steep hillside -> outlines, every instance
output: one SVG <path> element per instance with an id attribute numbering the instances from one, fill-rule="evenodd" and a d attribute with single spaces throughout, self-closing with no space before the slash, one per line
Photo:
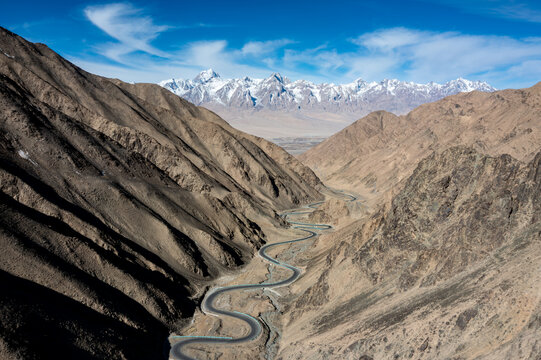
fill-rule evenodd
<path id="1" fill-rule="evenodd" d="M 481 152 L 493 155 L 507 153 L 520 160 L 530 161 L 538 150 L 541 142 L 541 83 L 531 88 L 519 90 L 506 90 L 489 93 L 478 92 L 464 93 L 448 97 L 436 102 L 422 105 L 404 116 L 398 116 L 382 111 L 369 114 L 300 156 L 300 160 L 313 169 L 329 185 L 361 192 L 369 198 L 374 198 L 394 187 L 410 175 L 418 162 L 435 150 L 442 150 L 451 146 L 462 145 L 472 146 Z"/>
<path id="2" fill-rule="evenodd" d="M 529 163 L 523 163 L 507 155 L 489 157 L 467 147 L 455 147 L 440 153 L 435 153 L 420 162 L 388 207 L 333 234 L 322 236 L 315 249 L 305 255 L 306 276 L 294 286 L 292 301 L 281 317 L 282 332 L 279 357 L 286 359 L 451 359 L 538 359 L 541 355 L 541 271 L 541 151 Z"/>
<path id="3" fill-rule="evenodd" d="M 2 358 L 33 359 L 56 356 L 74 358 L 159 358 L 168 352 L 162 348 L 168 332 L 192 314 L 205 287 L 216 277 L 244 264 L 266 240 L 266 230 L 285 225 L 275 211 L 318 199 L 319 179 L 308 169 L 278 147 L 234 129 L 212 112 L 196 107 L 157 85 L 145 84 L 132 85 L 90 74 L 68 62 L 42 44 L 32 44 L 4 29 L 0 28 L 0 224 L 0 275 L 5 286 L 0 299 L 0 353 Z"/>

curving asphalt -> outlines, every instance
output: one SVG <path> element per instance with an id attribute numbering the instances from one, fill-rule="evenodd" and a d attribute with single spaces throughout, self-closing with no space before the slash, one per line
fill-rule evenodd
<path id="1" fill-rule="evenodd" d="M 213 336 L 172 336 L 169 338 L 181 340 L 172 345 L 171 352 L 172 358 L 184 360 L 197 360 L 182 352 L 189 344 L 201 344 L 205 343 L 212 344 L 235 344 L 247 342 L 257 339 L 262 332 L 261 322 L 252 316 L 241 312 L 224 310 L 214 307 L 215 300 L 222 294 L 232 291 L 259 288 L 272 288 L 289 285 L 295 281 L 301 274 L 301 270 L 289 264 L 280 261 L 269 256 L 266 251 L 273 247 L 304 241 L 314 237 L 318 234 L 311 230 L 324 230 L 331 229 L 332 225 L 322 224 L 314 224 L 291 221 L 288 220 L 290 224 L 296 225 L 293 227 L 309 234 L 304 237 L 292 240 L 268 244 L 260 248 L 258 255 L 267 261 L 275 265 L 291 270 L 292 274 L 287 278 L 277 282 L 252 284 L 237 285 L 215 288 L 207 293 L 201 305 L 203 311 L 208 314 L 228 316 L 242 320 L 248 325 L 249 331 L 247 335 L 237 338 Z M 290 211 L 281 215 L 286 221 L 288 216 L 293 215 L 307 214 L 311 212 Z M 354 201 L 357 199 L 354 195 L 345 194 L 341 191 L 332 189 L 333 191 L 350 198 L 349 201 Z M 324 202 L 320 201 L 308 205 L 305 207 L 314 209 Z"/>

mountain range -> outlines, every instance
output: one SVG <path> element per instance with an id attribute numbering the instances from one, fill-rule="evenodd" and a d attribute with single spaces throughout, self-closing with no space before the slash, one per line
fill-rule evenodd
<path id="1" fill-rule="evenodd" d="M 439 149 L 462 145 L 470 146 L 483 153 L 495 156 L 506 153 L 521 161 L 530 161 L 539 150 L 541 139 L 540 106 L 541 82 L 531 88 L 502 90 L 490 93 L 480 92 L 460 93 L 432 103 L 423 104 L 405 115 L 397 115 L 384 111 L 374 112 L 360 119 L 299 156 L 302 161 L 313 169 L 327 184 L 365 194 L 367 199 L 378 198 L 380 194 L 395 189 L 398 183 L 410 176 L 419 161 Z"/>
<path id="2" fill-rule="evenodd" d="M 158 83 L 163 87 L 195 104 L 209 108 L 221 115 L 234 126 L 262 137 L 295 136 L 325 136 L 333 133 L 372 111 L 383 110 L 397 114 L 404 114 L 421 104 L 438 100 L 447 96 L 463 92 L 477 91 L 490 92 L 497 90 L 485 82 L 468 80 L 460 78 L 441 84 L 431 82 L 424 84 L 388 79 L 378 82 L 369 82 L 359 79 L 347 84 L 315 83 L 304 80 L 292 81 L 276 72 L 265 79 L 255 79 L 248 77 L 236 79 L 225 79 L 211 69 L 200 72 L 193 80 L 171 79 Z"/>

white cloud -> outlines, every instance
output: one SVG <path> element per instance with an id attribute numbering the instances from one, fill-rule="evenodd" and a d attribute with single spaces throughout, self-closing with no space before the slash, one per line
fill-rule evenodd
<path id="1" fill-rule="evenodd" d="M 264 55 L 272 53 L 278 49 L 290 44 L 294 43 L 294 41 L 287 39 L 278 39 L 280 40 L 260 41 L 252 41 L 247 43 L 242 47 L 241 51 L 242 55 L 247 56 L 247 55 L 258 56 Z"/>
<path id="2" fill-rule="evenodd" d="M 196 42 L 189 44 L 187 48 L 180 54 L 180 58 L 186 63 L 193 66 L 210 67 L 217 63 L 228 63 L 232 61 L 230 53 L 226 49 L 228 43 L 224 40 L 220 40 L 218 41 L 208 41 Z"/>
<path id="3" fill-rule="evenodd" d="M 224 77 L 239 77 L 244 76 L 265 77 L 276 70 L 293 79 L 303 78 L 314 81 L 348 82 L 359 77 L 372 82 L 391 77 L 415 82 L 444 81 L 459 77 L 464 77 L 489 81 L 497 87 L 530 85 L 540 80 L 535 67 L 541 60 L 541 38 L 518 39 L 504 36 L 463 34 L 458 32 L 443 32 L 425 31 L 400 27 L 377 30 L 362 34 L 351 40 L 352 47 L 347 51 L 340 51 L 326 43 L 310 49 L 299 49 L 299 43 L 289 39 L 278 39 L 263 41 L 251 41 L 233 49 L 226 40 L 199 41 L 185 44 L 178 51 L 166 52 L 152 46 L 152 41 L 171 27 L 155 25 L 153 20 L 141 11 L 126 3 L 86 7 L 85 14 L 91 22 L 119 42 L 102 44 L 96 47 L 98 53 L 123 65 L 114 67 L 92 59 L 73 59 L 77 64 L 90 66 L 91 71 L 129 81 L 159 81 L 172 76 L 191 77 L 202 69 L 212 67 Z M 514 74 L 512 79 L 508 74 Z"/>
<path id="4" fill-rule="evenodd" d="M 534 39 L 515 39 L 503 36 L 490 36 L 470 35 L 453 32 L 445 32 L 441 33 L 398 28 L 375 31 L 362 35 L 358 43 L 368 49 L 369 53 L 359 58 L 372 58 L 380 56 L 387 56 L 394 60 L 388 63 L 388 68 L 381 70 L 393 73 L 404 74 L 406 78 L 418 81 L 437 81 L 446 80 L 452 77 L 467 76 L 499 70 L 513 66 L 529 60 L 541 58 L 541 41 Z"/>
<path id="5" fill-rule="evenodd" d="M 311 74 L 307 74 L 303 77 L 305 78 L 309 76 L 324 78 L 327 82 L 331 79 L 338 79 L 337 75 L 351 66 L 351 59 L 348 53 L 340 53 L 335 49 L 329 49 L 326 43 L 314 48 L 303 50 L 297 50 L 289 49 L 284 52 L 284 56 L 282 60 L 282 64 L 285 69 L 298 69 L 309 68 Z M 306 73 L 309 71 L 305 70 L 303 71 Z"/>
<path id="6" fill-rule="evenodd" d="M 149 62 L 140 66 L 129 67 L 124 65 L 117 65 L 105 63 L 91 59 L 85 59 L 74 57 L 68 57 L 69 60 L 86 71 L 91 73 L 110 78 L 116 78 L 128 82 L 143 82 L 154 83 L 169 78 L 174 75 L 179 74 L 195 74 L 197 70 L 189 67 L 173 66 L 162 66 Z"/>
<path id="7" fill-rule="evenodd" d="M 525 4 L 519 4 L 504 5 L 494 9 L 493 11 L 500 16 L 518 20 L 537 23 L 541 23 L 541 11 L 532 9 Z"/>
<path id="8" fill-rule="evenodd" d="M 160 33 L 166 31 L 170 27 L 162 25 L 154 25 L 152 18 L 142 15 L 142 10 L 138 9 L 127 3 L 114 3 L 112 4 L 89 6 L 84 11 L 86 17 L 96 26 L 113 38 L 120 42 L 117 44 L 109 44 L 103 47 L 103 55 L 107 56 L 116 61 L 121 62 L 121 56 L 137 50 L 161 57 L 168 57 L 168 54 L 152 46 L 150 42 L 158 37 Z"/>
<path id="9" fill-rule="evenodd" d="M 389 29 L 384 29 L 362 35 L 351 41 L 354 43 L 372 50 L 389 51 L 398 47 L 402 47 L 415 44 L 419 42 L 422 35 L 420 32 L 401 27 Z"/>
<path id="10" fill-rule="evenodd" d="M 369 56 L 371 57 L 363 56 L 351 56 L 348 62 L 349 66 L 345 77 L 348 79 L 360 78 L 372 81 L 377 81 L 386 78 L 396 77 L 402 80 L 408 80 L 403 76 L 401 76 L 397 73 L 400 67 L 401 63 L 399 59 L 394 57 L 382 55 Z"/>
<path id="11" fill-rule="evenodd" d="M 90 6 L 84 9 L 85 16 L 96 26 L 117 41 L 101 44 L 94 46 L 95 52 L 124 66 L 113 65 L 87 58 L 72 58 L 73 61 L 81 66 L 89 66 L 90 71 L 96 71 L 104 76 L 117 77 L 131 81 L 138 76 L 144 81 L 150 78 L 159 81 L 164 68 L 174 72 L 166 76 L 193 74 L 194 70 L 211 67 L 230 76 L 239 76 L 249 74 L 253 76 L 266 76 L 272 72 L 276 63 L 274 53 L 279 49 L 294 42 L 288 39 L 281 39 L 265 41 L 253 41 L 245 43 L 241 48 L 235 49 L 228 48 L 228 42 L 224 40 L 202 41 L 185 44 L 179 51 L 165 52 L 153 46 L 152 42 L 163 32 L 171 28 L 170 26 L 156 25 L 151 17 L 144 15 L 143 10 L 139 9 L 128 3 L 114 3 L 104 5 Z M 200 23 L 196 25 L 187 26 L 178 25 L 175 30 L 194 27 L 212 27 L 213 25 Z M 132 54 L 137 51 L 145 53 Z M 162 59 L 152 58 L 156 55 Z"/>
<path id="12" fill-rule="evenodd" d="M 301 51 L 287 51 L 283 62 L 295 68 L 304 64 L 329 77 L 340 77 L 343 82 L 359 77 L 369 80 L 377 80 L 390 77 L 419 82 L 438 81 L 447 81 L 460 76 L 485 79 L 495 79 L 494 74 L 502 75 L 511 68 L 515 69 L 522 64 L 541 60 L 541 39 L 537 38 L 516 39 L 504 36 L 482 35 L 470 35 L 457 32 L 436 32 L 402 28 L 389 28 L 363 34 L 351 41 L 359 46 L 357 50 L 346 52 L 341 52 L 323 47 Z M 522 84 L 527 85 L 540 80 L 536 78 L 529 79 L 527 73 L 522 73 Z M 504 80 L 495 85 L 502 86 Z"/>

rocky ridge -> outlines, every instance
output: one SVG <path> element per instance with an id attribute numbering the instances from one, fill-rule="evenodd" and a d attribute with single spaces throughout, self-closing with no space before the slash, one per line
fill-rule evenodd
<path id="1" fill-rule="evenodd" d="M 504 90 L 491 93 L 475 92 L 453 95 L 439 101 L 422 105 L 405 115 L 399 116 L 383 111 L 371 113 L 299 156 L 299 159 L 312 168 L 329 185 L 358 192 L 370 199 L 383 200 L 386 192 L 391 189 L 396 193 L 405 181 L 412 173 L 419 161 L 433 152 L 459 145 L 470 146 L 485 154 L 498 155 L 506 153 L 519 160 L 530 161 L 538 152 L 541 139 L 541 123 L 538 118 L 541 111 L 541 83 L 530 88 L 515 90 Z"/>
<path id="2" fill-rule="evenodd" d="M 216 278 L 245 264 L 267 238 L 266 232 L 285 225 L 275 211 L 318 199 L 320 181 L 311 171 L 281 149 L 265 140 L 237 131 L 211 111 L 193 105 L 157 85 L 147 84 L 132 85 L 90 74 L 70 63 L 42 44 L 33 44 L 0 27 L 0 213 L 0 240 L 2 248 L 0 275 L 8 286 L 0 298 L 0 315 L 3 325 L 0 335 L 0 357 L 34 359 L 61 355 L 70 358 L 158 358 L 167 356 L 166 339 L 169 331 L 176 329 L 193 314 L 204 289 Z"/>

